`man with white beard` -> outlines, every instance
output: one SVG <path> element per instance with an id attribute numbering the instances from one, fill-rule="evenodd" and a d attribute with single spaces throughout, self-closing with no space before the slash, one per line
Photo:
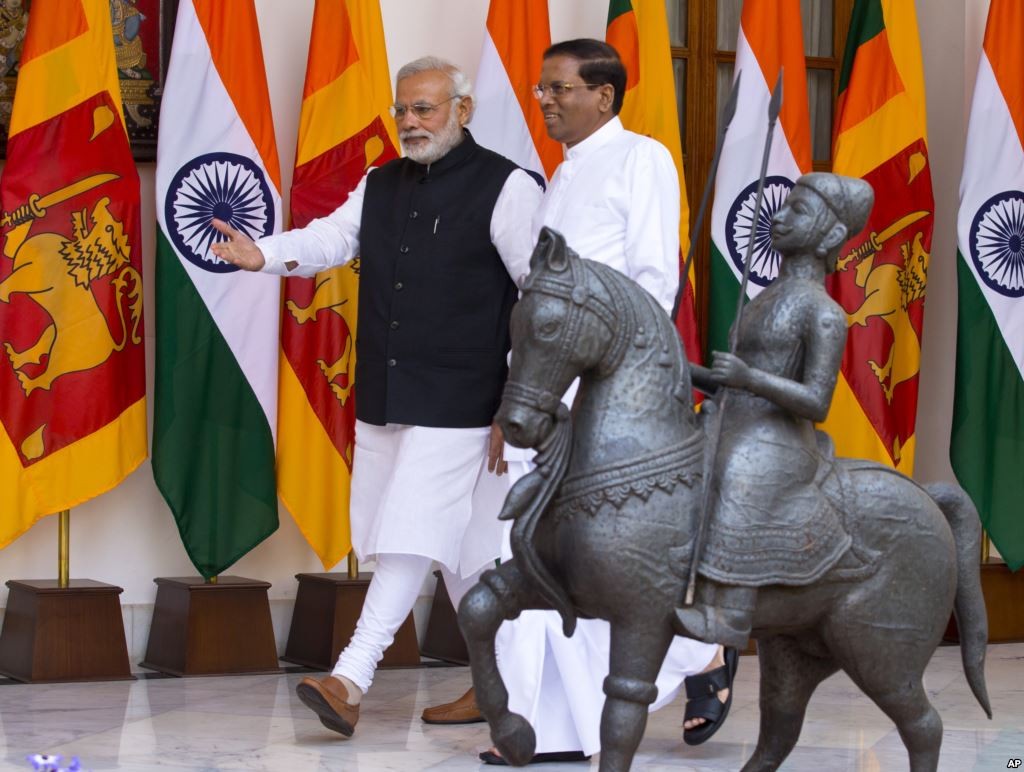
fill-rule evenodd
<path id="1" fill-rule="evenodd" d="M 353 544 L 358 558 L 377 562 L 355 633 L 330 676 L 319 680 L 305 677 L 297 686 L 298 696 L 328 728 L 347 737 L 353 735 L 362 696 L 371 685 L 377 664 L 410 611 L 435 560 L 440 563 L 454 604 L 500 554 L 501 527 L 495 517 L 507 487 L 493 479 L 504 470 L 501 431 L 491 427 L 506 376 L 510 312 L 517 296 L 516 282 L 528 273 L 532 243 L 529 224 L 542 195 L 538 184 L 511 161 L 477 145 L 465 127 L 474 112 L 469 80 L 455 67 L 436 57 L 423 57 L 398 70 L 394 114 L 405 156 L 367 173 L 342 207 L 302 228 L 254 242 L 218 220 L 213 223 L 229 239 L 212 249 L 220 258 L 242 268 L 290 276 L 311 276 L 360 256 L 360 282 L 356 347 L 356 433 L 350 513 Z"/>

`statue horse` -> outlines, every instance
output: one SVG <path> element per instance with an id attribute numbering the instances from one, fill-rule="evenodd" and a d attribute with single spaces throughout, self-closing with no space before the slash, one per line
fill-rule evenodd
<path id="1" fill-rule="evenodd" d="M 704 479 L 702 419 L 694 413 L 688 365 L 672 322 L 649 294 L 614 269 L 575 256 L 557 233 L 545 229 L 531 260 L 531 271 L 512 316 L 513 350 L 510 375 L 497 418 L 509 442 L 538 449 L 537 468 L 511 489 L 501 517 L 513 520 L 513 559 L 486 573 L 460 604 L 459 622 L 469 647 L 477 703 L 490 725 L 492 741 L 509 763 L 522 766 L 534 755 L 535 735 L 525 718 L 508 711 L 508 696 L 496 664 L 494 638 L 501 623 L 527 609 L 555 609 L 561 614 L 565 635 L 572 635 L 577 616 L 607 619 L 611 627 L 610 672 L 603 685 L 606 698 L 600 725 L 602 772 L 621 772 L 629 768 L 657 693 L 655 679 L 673 636 L 681 633 L 674 611 L 682 602 Z M 757 748 L 743 770 L 776 770 L 796 744 L 810 696 L 820 681 L 841 669 L 897 724 L 914 772 L 937 769 L 942 722 L 922 686 L 922 675 L 955 606 L 966 678 L 983 709 L 991 716 L 983 674 L 987 628 L 979 576 L 980 525 L 975 510 L 962 490 L 947 484 L 925 488 L 889 469 L 866 461 L 833 459 L 823 452 L 822 463 L 833 467 L 829 492 L 853 541 L 849 554 L 813 585 L 760 587 L 753 625 L 761 667 L 761 723 Z M 571 417 L 559 398 L 577 375 L 582 380 Z"/>

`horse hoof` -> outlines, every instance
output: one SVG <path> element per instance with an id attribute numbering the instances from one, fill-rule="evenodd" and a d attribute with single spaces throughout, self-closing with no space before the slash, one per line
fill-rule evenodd
<path id="1" fill-rule="evenodd" d="M 492 740 L 501 754 L 511 766 L 523 766 L 529 763 L 534 754 L 536 743 L 535 732 L 526 719 L 516 713 L 509 713 L 492 726 Z"/>

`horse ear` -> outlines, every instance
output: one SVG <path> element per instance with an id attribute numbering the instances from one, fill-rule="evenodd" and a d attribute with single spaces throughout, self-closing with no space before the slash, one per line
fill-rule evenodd
<path id="1" fill-rule="evenodd" d="M 535 271 L 539 266 L 544 265 L 556 272 L 561 272 L 567 269 L 568 263 L 567 246 L 564 238 L 560 233 L 544 226 L 540 233 L 537 244 L 532 254 L 530 262 L 531 272 Z"/>

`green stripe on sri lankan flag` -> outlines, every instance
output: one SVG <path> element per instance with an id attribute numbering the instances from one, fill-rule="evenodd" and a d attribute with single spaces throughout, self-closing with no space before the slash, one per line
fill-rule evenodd
<path id="1" fill-rule="evenodd" d="M 280 291 L 279 277 L 241 272 L 213 257 L 208 248 L 216 236 L 208 222 L 215 215 L 255 238 L 281 230 L 280 196 L 212 58 L 211 47 L 190 0 L 180 4 L 162 109 L 156 184 L 158 226 L 155 408 L 152 457 L 155 482 L 174 514 L 185 549 L 198 571 L 206 578 L 220 573 L 278 528 L 274 466 Z M 265 79 L 264 72 L 251 72 L 246 77 Z"/>
<path id="2" fill-rule="evenodd" d="M 1024 314 L 1024 149 L 1004 94 L 1024 94 L 1024 83 L 1002 82 L 993 70 L 988 39 L 981 59 L 967 139 L 958 223 L 958 319 L 956 382 L 950 456 L 957 477 L 974 501 L 990 538 L 1012 570 L 1024 565 Z M 1019 67 L 1002 70 L 1018 74 L 1024 70 Z M 995 53 L 1020 57 L 1019 51 Z"/>
<path id="3" fill-rule="evenodd" d="M 880 0 L 868 0 L 854 5 L 839 78 L 838 93 L 844 92 L 848 85 L 853 67 L 855 50 L 869 41 L 885 30 L 885 22 Z"/>

